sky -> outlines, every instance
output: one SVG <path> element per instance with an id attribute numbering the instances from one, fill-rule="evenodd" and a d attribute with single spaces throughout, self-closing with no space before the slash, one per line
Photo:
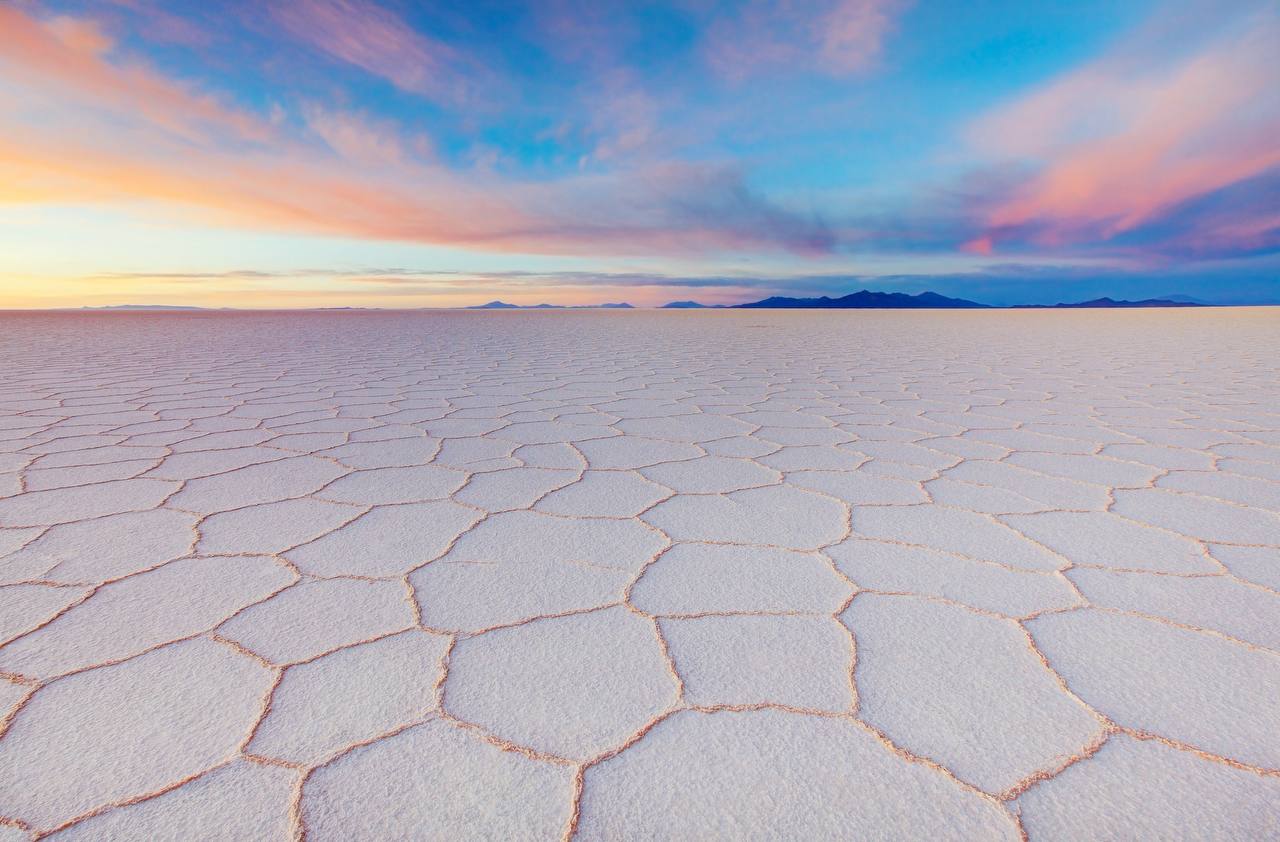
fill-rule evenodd
<path id="1" fill-rule="evenodd" d="M 496 299 L 517 303 L 738 303 L 775 295 L 836 295 L 860 289 L 941 293 L 999 304 L 1184 295 L 1215 303 L 1280 303 L 1280 5 L 1273 0 L 1036 2 L 1021 0 L 752 0 L 584 1 L 232 0 L 0 0 L 0 308 L 152 304 L 255 308 L 466 306 Z"/>

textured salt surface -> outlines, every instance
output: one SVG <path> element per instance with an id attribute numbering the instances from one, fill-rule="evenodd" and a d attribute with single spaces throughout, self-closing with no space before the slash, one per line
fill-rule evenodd
<path id="1" fill-rule="evenodd" d="M 136 839 L 647 838 L 1264 839 L 1280 833 L 1280 317 L 1269 309 L 1128 312 L 0 314 L 0 838 Z"/>

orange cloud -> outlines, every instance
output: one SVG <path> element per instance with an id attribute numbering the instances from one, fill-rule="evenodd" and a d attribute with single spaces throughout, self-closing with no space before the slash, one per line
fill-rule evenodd
<path id="1" fill-rule="evenodd" d="M 59 17 L 42 24 L 13 7 L 0 5 L 0 71 L 15 80 L 42 90 L 44 94 L 83 109 L 123 111 L 135 120 L 144 119 L 164 130 L 191 139 L 203 138 L 211 131 L 229 134 L 243 140 L 263 141 L 274 134 L 269 123 L 223 105 L 210 96 L 198 94 L 141 66 L 113 65 L 105 58 L 115 45 L 90 21 Z"/>
<path id="2" fill-rule="evenodd" d="M 202 218 L 229 225 L 450 245 L 497 251 L 552 253 L 618 253 L 675 252 L 763 245 L 805 251 L 828 249 L 828 236 L 821 225 L 774 208 L 750 194 L 734 174 L 698 165 L 657 165 L 608 175 L 582 175 L 557 181 L 509 181 L 485 171 L 454 171 L 431 161 L 421 140 L 400 138 L 391 124 L 372 124 L 354 114 L 316 108 L 304 109 L 309 135 L 287 136 L 288 120 L 274 122 L 225 105 L 143 66 L 124 63 L 108 42 L 88 37 L 92 25 L 41 22 L 10 7 L 0 7 L 0 27 L 5 43 L 0 53 L 0 79 L 21 80 L 24 99 L 0 110 L 0 202 L 109 202 Z M 8 93 L 0 84 L 0 107 Z"/>
<path id="3" fill-rule="evenodd" d="M 1030 225 L 1033 240 L 1047 246 L 1110 238 L 1148 224 L 1182 202 L 1259 175 L 1280 164 L 1280 101 L 1274 90 L 1280 75 L 1280 26 L 1275 15 L 1264 13 L 1247 22 L 1246 26 L 1171 65 L 1131 47 L 1077 71 L 979 121 L 972 132 L 977 145 L 988 156 L 1041 163 L 1039 174 L 996 206 L 987 216 L 988 238 L 997 242 Z"/>

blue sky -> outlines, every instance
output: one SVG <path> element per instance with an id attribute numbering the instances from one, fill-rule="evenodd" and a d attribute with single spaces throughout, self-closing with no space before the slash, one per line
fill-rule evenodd
<path id="1" fill-rule="evenodd" d="M 228 306 L 449 306 L 489 300 L 657 304 L 678 297 L 728 304 L 776 294 L 834 293 L 862 288 L 936 291 L 1000 303 L 1184 294 L 1227 303 L 1280 300 L 1280 58 L 1280 12 L 1272 2 L 1065 3 L 872 0 L 472 3 L 466 4 L 309 0 L 281 4 L 101 0 L 94 2 L 19 2 L 0 9 L 0 304 L 21 307 L 139 302 Z"/>

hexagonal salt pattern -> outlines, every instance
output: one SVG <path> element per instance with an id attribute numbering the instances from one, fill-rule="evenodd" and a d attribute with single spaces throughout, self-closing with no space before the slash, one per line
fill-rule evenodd
<path id="1" fill-rule="evenodd" d="M 1129 313 L 939 312 L 0 314 L 0 839 L 128 839 L 1139 838 L 1269 839 L 1280 825 L 1280 382 L 1275 314 L 1241 309 Z"/>

